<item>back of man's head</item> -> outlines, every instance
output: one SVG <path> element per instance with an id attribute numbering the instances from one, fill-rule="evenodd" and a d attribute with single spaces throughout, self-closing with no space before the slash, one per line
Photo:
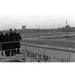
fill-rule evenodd
<path id="1" fill-rule="evenodd" d="M 10 28 L 9 31 L 11 33 L 14 31 Z"/>
<path id="2" fill-rule="evenodd" d="M 14 32 L 17 33 L 17 29 L 14 29 Z"/>

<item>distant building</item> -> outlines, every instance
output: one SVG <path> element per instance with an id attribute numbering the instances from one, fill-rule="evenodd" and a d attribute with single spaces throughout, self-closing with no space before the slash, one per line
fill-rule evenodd
<path id="1" fill-rule="evenodd" d="M 26 26 L 22 26 L 22 32 L 24 32 L 26 28 Z"/>

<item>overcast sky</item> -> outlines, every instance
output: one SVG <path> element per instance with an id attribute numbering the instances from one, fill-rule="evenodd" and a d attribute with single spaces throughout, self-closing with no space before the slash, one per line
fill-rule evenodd
<path id="1" fill-rule="evenodd" d="M 40 25 L 40 28 L 56 28 L 65 26 L 66 17 L 67 17 L 68 23 L 69 24 L 71 25 L 69 26 L 75 26 L 75 6 L 74 2 L 75 4 L 74 0 L 4 0 L 0 1 L 0 30 L 12 28 L 21 28 L 22 25 L 26 25 L 28 29 L 29 28 L 39 28 Z"/>

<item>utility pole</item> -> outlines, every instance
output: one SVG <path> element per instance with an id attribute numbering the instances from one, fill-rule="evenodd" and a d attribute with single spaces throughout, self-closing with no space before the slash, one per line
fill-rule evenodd
<path id="1" fill-rule="evenodd" d="M 39 27 L 39 39 L 40 37 L 40 25 Z"/>
<path id="2" fill-rule="evenodd" d="M 66 19 L 65 25 L 67 26 L 68 25 L 67 16 Z"/>
<path id="3" fill-rule="evenodd" d="M 66 17 L 65 26 L 67 26 L 68 25 L 67 16 Z M 66 30 L 67 38 L 68 36 L 68 31 Z"/>

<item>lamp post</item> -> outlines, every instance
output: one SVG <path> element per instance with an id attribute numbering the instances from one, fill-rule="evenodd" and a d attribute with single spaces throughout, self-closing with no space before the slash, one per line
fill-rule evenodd
<path id="1" fill-rule="evenodd" d="M 40 37 L 40 25 L 39 27 L 39 39 Z"/>

